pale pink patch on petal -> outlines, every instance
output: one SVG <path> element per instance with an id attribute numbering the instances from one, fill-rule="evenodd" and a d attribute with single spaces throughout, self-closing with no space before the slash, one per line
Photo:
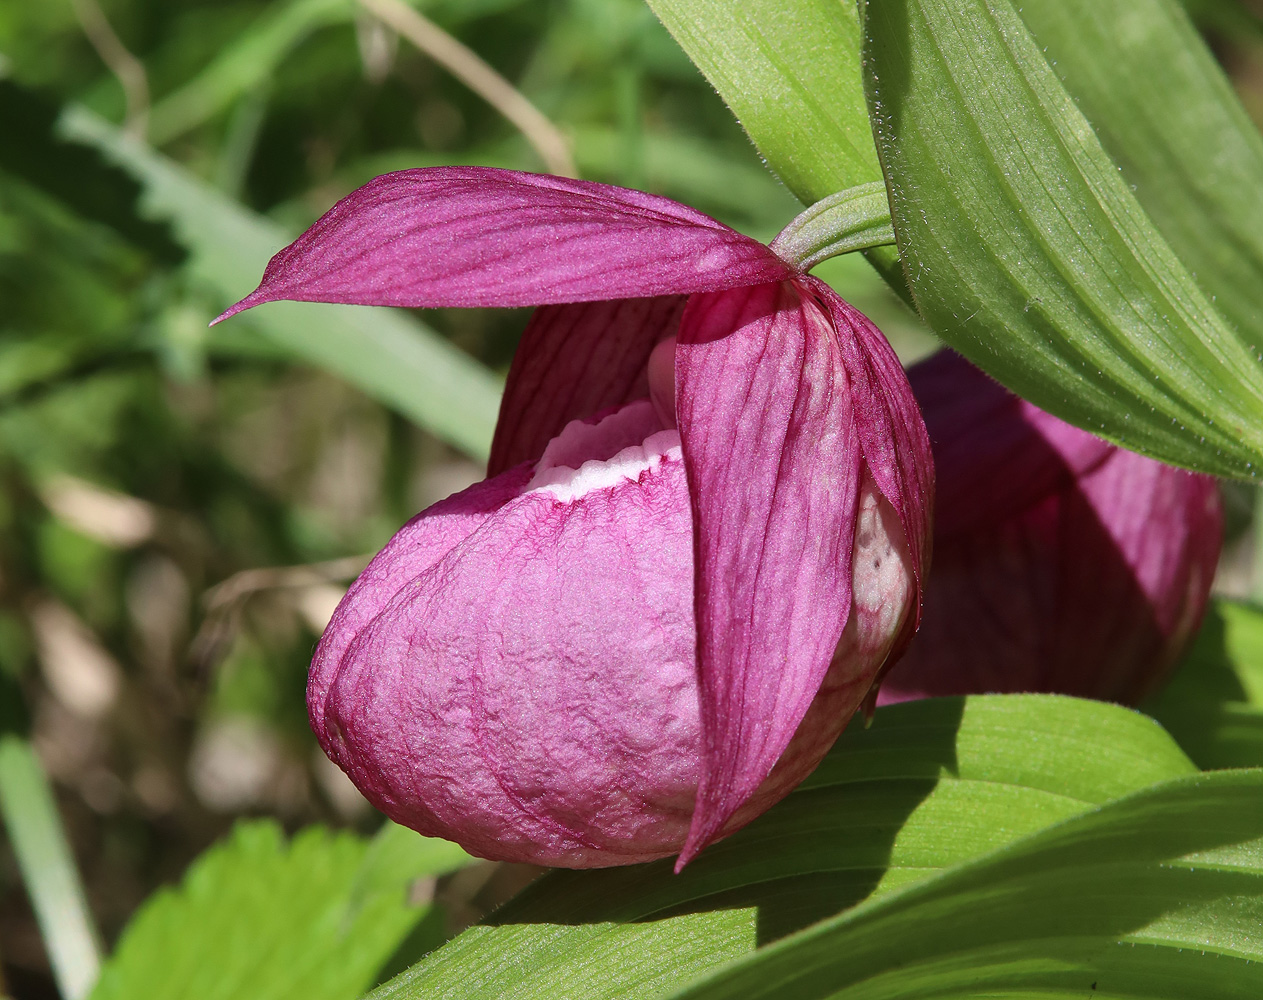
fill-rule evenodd
<path id="1" fill-rule="evenodd" d="M 935 503 L 935 466 L 927 431 L 916 399 L 898 357 L 875 324 L 820 280 L 809 276 L 801 279 L 827 310 L 836 330 L 843 364 L 851 389 L 854 416 L 861 449 L 877 486 L 896 512 L 908 541 L 914 576 L 922 589 L 929 566 Z M 918 592 L 916 613 L 909 618 L 892 652 L 891 663 L 910 642 L 919 620 L 920 596 Z"/>

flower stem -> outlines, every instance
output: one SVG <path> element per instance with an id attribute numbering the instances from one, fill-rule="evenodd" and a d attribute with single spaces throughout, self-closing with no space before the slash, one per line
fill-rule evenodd
<path id="1" fill-rule="evenodd" d="M 771 243 L 771 249 L 784 260 L 805 272 L 826 259 L 853 251 L 894 244 L 895 238 L 884 182 L 877 181 L 857 186 L 834 194 L 816 203 L 797 216 Z"/>

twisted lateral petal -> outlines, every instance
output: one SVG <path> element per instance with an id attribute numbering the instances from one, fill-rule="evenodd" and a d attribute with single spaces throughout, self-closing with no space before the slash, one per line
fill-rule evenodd
<path id="1" fill-rule="evenodd" d="M 815 301 L 790 282 L 692 297 L 681 321 L 676 358 L 676 407 L 693 509 L 697 580 L 695 596 L 704 767 L 689 835 L 678 864 L 682 867 L 718 833 L 767 776 L 790 741 L 820 687 L 847 622 L 852 596 L 852 550 L 860 485 L 861 457 L 846 375 L 831 322 Z"/>
<path id="2" fill-rule="evenodd" d="M 889 656 L 892 664 L 913 636 L 920 618 L 921 593 L 929 566 L 934 505 L 935 467 L 929 438 L 917 400 L 896 354 L 876 326 L 819 279 L 809 276 L 801 279 L 829 312 L 849 386 L 860 449 L 878 489 L 895 510 L 905 534 L 918 591 L 914 614 L 909 617 Z"/>
<path id="3" fill-rule="evenodd" d="M 489 475 L 493 476 L 521 462 L 537 460 L 550 440 L 568 423 L 649 395 L 645 366 L 655 344 L 675 334 L 686 299 L 683 295 L 658 297 L 544 306 L 535 311 L 525 331 L 510 369 L 489 460 Z"/>
<path id="4" fill-rule="evenodd" d="M 479 167 L 409 169 L 378 177 L 339 202 L 297 240 L 271 258 L 258 289 L 224 313 L 220 320 L 259 303 L 283 299 L 417 307 L 519 306 L 712 291 L 788 278 L 794 271 L 764 245 L 672 200 L 629 189 L 558 177 Z"/>

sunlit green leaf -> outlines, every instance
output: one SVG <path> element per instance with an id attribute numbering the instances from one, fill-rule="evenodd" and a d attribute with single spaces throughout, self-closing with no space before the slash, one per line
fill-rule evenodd
<path id="1" fill-rule="evenodd" d="M 350 834 L 336 834 L 319 827 L 307 828 L 288 842 L 274 821 L 240 823 L 226 841 L 210 849 L 192 865 L 179 887 L 161 891 L 144 905 L 125 931 L 114 956 L 106 964 L 92 1000 L 289 1000 L 352 1000 L 374 984 L 377 973 L 411 929 L 425 917 L 431 905 L 410 905 L 405 895 L 409 880 L 459 867 L 467 858 L 452 845 L 390 827 L 372 844 Z"/>
<path id="2" fill-rule="evenodd" d="M 1201 631 L 1170 684 L 1144 708 L 1164 725 L 1201 768 L 1263 767 L 1263 612 L 1255 605 L 1220 599 L 1211 604 Z"/>
<path id="3" fill-rule="evenodd" d="M 493 916 L 493 924 L 473 928 L 373 995 L 374 1000 L 509 995 L 521 998 L 659 997 L 687 980 L 815 921 L 997 847 L 1122 794 L 1194 771 L 1186 757 L 1152 720 L 1116 706 L 1051 696 L 996 696 L 920 702 L 880 709 L 870 729 L 853 726 L 809 780 L 780 805 L 738 834 L 710 848 L 677 877 L 669 862 L 592 872 L 555 872 Z"/>
<path id="4" fill-rule="evenodd" d="M 1020 394 L 1069 421 L 1167 461 L 1225 475 L 1253 477 L 1263 459 L 1263 370 L 1256 350 L 1229 327 L 1163 239 L 1044 57 L 1009 0 L 885 0 L 866 5 L 865 44 L 866 83 L 890 193 L 899 248 L 918 307 L 937 334 Z"/>
<path id="5" fill-rule="evenodd" d="M 1180 778 L 1073 818 L 976 861 L 822 923 L 746 958 L 673 996 L 693 1000 L 776 998 L 918 998 L 1024 996 L 1055 1000 L 1100 996 L 1185 1000 L 1190 997 L 1249 998 L 1263 990 L 1263 778 L 1258 770 Z"/>
<path id="6" fill-rule="evenodd" d="M 1169 0 L 1025 0 L 1019 12 L 1049 61 L 1165 238 L 1226 318 L 1253 343 L 1263 343 L 1263 138 L 1241 105 L 1224 73 L 1178 4 Z"/>
<path id="7" fill-rule="evenodd" d="M 790 5 L 774 0 L 758 0 L 737 4 L 720 0 L 649 0 L 650 6 L 737 116 L 770 166 L 805 205 L 838 191 L 881 178 L 868 118 L 860 72 L 859 24 L 854 4 L 828 0 L 798 0 Z"/>

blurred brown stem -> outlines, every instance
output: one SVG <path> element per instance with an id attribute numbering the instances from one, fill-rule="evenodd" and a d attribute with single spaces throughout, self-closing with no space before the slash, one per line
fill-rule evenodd
<path id="1" fill-rule="evenodd" d="M 235 603 L 255 592 L 266 590 L 305 587 L 318 584 L 346 581 L 354 578 L 367 564 L 371 556 L 359 555 L 295 566 L 253 568 L 236 573 L 208 590 L 202 599 L 209 614 Z"/>
<path id="2" fill-rule="evenodd" d="M 508 81 L 470 49 L 401 0 L 359 0 L 361 6 L 448 70 L 495 108 L 519 130 L 536 151 L 550 173 L 575 178 L 577 172 L 567 141 L 557 127 Z"/>
<path id="3" fill-rule="evenodd" d="M 86 37 L 104 63 L 119 81 L 124 92 L 126 103 L 125 131 L 132 136 L 143 140 L 146 134 L 149 105 L 149 91 L 146 72 L 143 65 L 123 44 L 111 26 L 97 0 L 71 0 L 73 9 Z"/>
<path id="4" fill-rule="evenodd" d="M 239 630 L 244 606 L 251 596 L 264 592 L 280 590 L 292 590 L 349 581 L 359 574 L 371 557 L 362 555 L 297 566 L 253 568 L 236 573 L 205 592 L 202 599 L 206 615 L 192 642 L 189 655 L 199 673 L 205 675 L 219 660 Z"/>

